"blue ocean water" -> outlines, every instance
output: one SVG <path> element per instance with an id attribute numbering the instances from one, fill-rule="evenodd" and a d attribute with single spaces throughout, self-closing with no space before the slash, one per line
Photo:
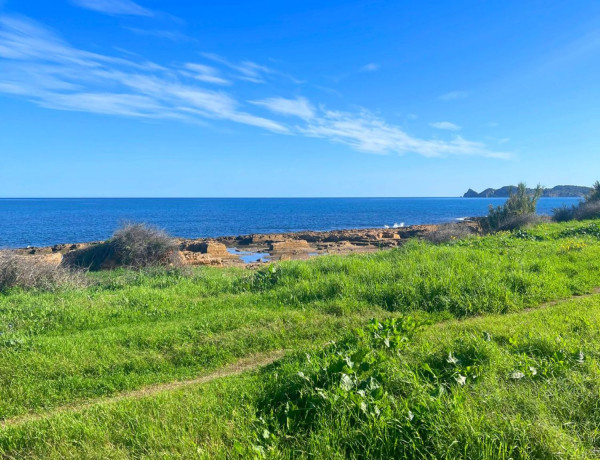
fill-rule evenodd
<path id="1" fill-rule="evenodd" d="M 0 199 L 0 247 L 48 246 L 59 243 L 85 242 L 106 239 L 123 222 L 144 222 L 160 226 L 175 236 L 193 238 L 262 233 L 377 227 L 447 222 L 466 217 L 486 215 L 489 204 L 500 206 L 506 199 L 464 198 L 276 198 L 220 199 L 200 198 L 124 199 Z M 579 199 L 561 198 L 542 198 L 538 205 L 538 213 L 549 214 L 554 207 L 577 203 Z"/>

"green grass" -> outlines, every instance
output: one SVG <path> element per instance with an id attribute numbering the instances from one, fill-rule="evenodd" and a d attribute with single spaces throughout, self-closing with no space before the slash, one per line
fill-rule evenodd
<path id="1" fill-rule="evenodd" d="M 367 341 L 363 344 L 353 335 L 321 351 L 309 346 L 310 358 L 300 352 L 251 375 L 224 379 L 139 399 L 128 399 L 6 428 L 0 433 L 0 450 L 15 458 L 206 458 L 251 457 L 262 452 L 268 457 L 361 458 L 592 458 L 600 446 L 598 401 L 600 374 L 597 361 L 600 356 L 600 295 L 538 310 L 435 324 L 411 334 L 399 354 Z M 373 376 L 382 392 L 359 396 L 359 385 Z M 341 384 L 344 373 L 357 383 L 344 390 Z M 340 359 L 347 365 L 346 357 L 350 357 L 352 368 L 338 367 Z M 368 361 L 372 366 L 363 372 L 358 367 Z M 462 374 L 467 378 L 463 386 L 457 380 Z M 372 355 L 360 358 L 361 349 Z M 523 378 L 513 378 L 516 372 L 523 372 Z M 286 404 L 297 404 L 286 413 Z M 447 361 L 450 355 L 457 360 L 456 364 Z"/>
<path id="2" fill-rule="evenodd" d="M 416 334 L 398 331 L 399 335 L 410 339 L 400 347 L 400 352 L 377 345 L 370 339 L 352 337 L 306 359 L 300 356 L 261 376 L 263 385 L 252 405 L 259 422 L 254 423 L 256 440 L 249 450 L 257 446 L 278 457 L 314 455 L 322 458 L 589 458 L 597 456 L 600 448 L 598 398 L 600 390 L 600 371 L 597 360 L 600 356 L 600 295 L 537 311 L 474 319 L 431 326 Z"/>
<path id="3" fill-rule="evenodd" d="M 91 287 L 51 292 L 13 290 L 0 296 L 0 417 L 4 419 L 101 398 L 153 384 L 198 377 L 253 354 L 285 349 L 294 355 L 261 373 L 165 393 L 138 400 L 126 400 L 4 428 L 0 434 L 0 450 L 5 457 L 76 458 L 152 458 L 222 456 L 228 453 L 290 457 L 314 455 L 318 458 L 421 456 L 436 458 L 540 458 L 590 456 L 598 446 L 594 434 L 599 421 L 592 398 L 598 396 L 596 356 L 600 348 L 595 326 L 600 314 L 600 301 L 595 297 L 545 309 L 507 315 L 549 301 L 589 292 L 600 285 L 600 228 L 596 222 L 547 224 L 528 230 L 460 241 L 438 246 L 413 241 L 398 250 L 342 257 L 329 256 L 302 262 L 285 262 L 260 271 L 197 269 L 191 277 L 175 271 L 93 273 Z M 322 373 L 321 367 L 359 349 L 376 358 L 365 375 L 346 373 L 356 380 L 374 376 L 386 397 L 368 402 L 378 407 L 380 416 L 368 416 L 351 394 L 339 393 L 340 372 Z M 365 326 L 370 318 L 400 318 L 407 314 L 432 325 L 408 334 L 399 356 L 382 349 L 371 339 L 351 334 L 352 329 Z M 285 406 L 302 403 L 305 394 L 317 398 L 309 417 L 287 417 Z M 459 360 L 458 368 L 447 361 L 449 352 Z M 456 379 L 464 374 L 468 384 L 458 386 Z M 526 375 L 519 380 L 508 377 L 517 371 Z M 334 339 L 339 345 L 324 345 Z"/>

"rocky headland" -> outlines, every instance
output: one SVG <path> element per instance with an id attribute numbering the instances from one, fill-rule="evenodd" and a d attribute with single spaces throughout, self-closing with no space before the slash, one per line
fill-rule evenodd
<path id="1" fill-rule="evenodd" d="M 544 188 L 542 197 L 560 197 L 573 198 L 584 197 L 592 191 L 592 187 L 567 185 L 559 185 L 551 188 Z M 517 191 L 517 186 L 504 186 L 498 189 L 488 188 L 481 192 L 477 192 L 470 188 L 463 196 L 466 198 L 505 198 L 510 196 L 511 191 Z M 534 190 L 532 189 L 527 189 L 528 193 L 533 194 Z"/>

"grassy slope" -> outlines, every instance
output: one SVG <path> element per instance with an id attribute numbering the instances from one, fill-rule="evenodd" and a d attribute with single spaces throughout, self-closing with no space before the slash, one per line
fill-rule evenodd
<path id="1" fill-rule="evenodd" d="M 399 250 L 368 256 L 328 257 L 308 262 L 288 262 L 258 274 L 202 270 L 192 279 L 162 274 L 152 276 L 123 273 L 101 275 L 98 286 L 80 291 L 49 293 L 14 292 L 0 297 L 0 313 L 4 327 L 0 351 L 0 410 L 3 418 L 107 395 L 149 384 L 197 376 L 253 353 L 283 348 L 305 350 L 346 335 L 350 326 L 365 324 L 367 316 L 382 317 L 408 311 L 433 321 L 477 314 L 516 311 L 548 300 L 586 292 L 600 285 L 600 247 L 597 227 L 586 223 L 543 226 L 527 233 L 501 235 L 439 247 L 412 243 Z M 125 401 L 73 415 L 58 415 L 49 420 L 3 429 L 0 444 L 7 455 L 72 456 L 122 457 L 130 455 L 157 457 L 161 451 L 199 454 L 234 447 L 245 455 L 252 446 L 283 455 L 306 450 L 329 456 L 324 447 L 332 443 L 338 455 L 346 454 L 356 440 L 350 428 L 339 434 L 348 414 L 339 412 L 339 424 L 326 425 L 333 413 L 330 408 L 316 425 L 302 426 L 303 437 L 289 439 L 278 418 L 269 421 L 271 407 L 262 401 L 278 384 L 271 373 L 167 393 L 142 400 Z M 485 378 L 446 393 L 452 401 L 439 400 L 423 433 L 436 432 L 436 446 L 431 439 L 413 443 L 423 453 L 439 457 L 441 452 L 505 453 L 518 456 L 586 452 L 596 445 L 590 423 L 572 418 L 578 394 L 585 396 L 587 414 L 596 416 L 588 395 L 594 394 L 596 336 L 582 326 L 569 340 L 590 342 L 584 365 L 572 367 L 573 344 L 568 368 L 550 379 L 514 382 L 505 375 L 515 366 L 511 352 L 521 339 L 486 342 Z M 418 382 L 413 393 L 393 392 L 400 383 L 386 379 L 392 400 L 407 401 L 429 385 L 432 378 L 414 372 L 417 364 L 443 355 L 460 328 L 481 326 L 493 330 L 520 327 L 544 335 L 560 330 L 566 306 L 550 308 L 542 321 L 535 312 L 523 314 L 502 325 L 496 318 L 469 320 L 463 323 L 429 327 L 408 350 L 409 358 L 385 362 Z M 591 300 L 569 305 L 585 323 L 595 324 L 599 302 Z M 370 431 L 373 440 L 397 453 L 399 446 L 390 447 L 384 439 L 401 439 L 400 432 Z M 262 414 L 276 438 L 257 438 L 256 414 Z M 288 372 L 306 364 L 300 359 L 284 364 L 281 373 Z M 585 430 L 581 440 L 567 426 Z M 534 431 L 527 429 L 527 419 L 535 420 Z M 554 414 L 553 403 L 563 410 Z M 575 425 L 562 426 L 563 419 Z"/>
<path id="2" fill-rule="evenodd" d="M 600 417 L 597 406 L 600 389 L 600 370 L 596 361 L 600 355 L 600 295 L 542 309 L 500 316 L 496 315 L 429 326 L 415 336 L 400 357 L 391 357 L 380 366 L 385 369 L 383 387 L 390 402 L 379 402 L 383 415 L 378 418 L 366 415 L 356 424 L 357 409 L 346 399 L 332 404 L 322 403 L 309 421 L 296 420 L 289 431 L 272 416 L 273 402 L 288 392 L 290 401 L 297 401 L 299 390 L 311 396 L 316 387 L 297 374 L 301 371 L 309 379 L 338 356 L 331 349 L 324 353 L 314 352 L 309 363 L 303 354 L 290 357 L 257 373 L 176 390 L 141 399 L 128 399 L 72 413 L 57 414 L 48 419 L 4 429 L 0 437 L 0 445 L 5 452 L 16 457 L 65 458 L 109 458 L 179 456 L 185 458 L 226 457 L 236 452 L 242 459 L 263 450 L 270 457 L 292 457 L 308 451 L 320 458 L 424 456 L 434 458 L 591 458 L 600 444 L 597 431 Z M 468 364 L 476 368 L 463 387 L 456 383 L 452 366 L 446 361 L 450 353 L 459 360 L 458 369 Z M 322 384 L 327 399 L 336 394 L 337 375 L 332 375 L 333 385 Z M 349 356 L 355 348 L 339 346 L 334 350 Z M 438 375 L 437 381 L 421 366 L 426 362 Z M 515 371 L 526 373 L 522 379 L 511 378 Z M 442 384 L 447 389 L 441 395 L 438 389 Z M 280 404 L 274 415 L 283 413 Z M 530 368 L 538 370 L 536 376 L 531 375 Z"/>

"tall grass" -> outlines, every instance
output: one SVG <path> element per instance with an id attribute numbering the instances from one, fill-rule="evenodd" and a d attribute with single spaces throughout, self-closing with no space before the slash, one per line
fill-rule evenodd
<path id="1" fill-rule="evenodd" d="M 596 394 L 600 387 L 595 357 L 600 351 L 600 342 L 595 327 L 600 317 L 600 298 L 596 297 L 543 311 L 426 328 L 416 333 L 411 321 L 374 323 L 343 340 L 305 358 L 300 356 L 263 376 L 265 383 L 256 400 L 255 445 L 245 445 L 248 454 L 257 447 L 270 456 L 287 458 L 302 453 L 319 458 L 574 458 L 593 458 L 598 444 L 596 429 L 599 418 L 596 408 Z"/>
<path id="2" fill-rule="evenodd" d="M 90 287 L 57 291 L 12 290 L 0 296 L 0 419 L 74 405 L 154 384 L 194 378 L 255 354 L 284 349 L 298 354 L 262 374 L 199 389 L 180 390 L 93 408 L 78 415 L 59 413 L 47 420 L 0 428 L 0 454 L 8 458 L 211 457 L 251 456 L 339 458 L 352 457 L 501 458 L 570 457 L 591 452 L 595 445 L 592 394 L 597 396 L 598 376 L 592 361 L 600 354 L 596 331 L 600 307 L 598 300 L 569 305 L 539 317 L 534 313 L 485 319 L 491 314 L 508 314 L 552 300 L 589 292 L 600 284 L 600 224 L 595 221 L 541 225 L 534 228 L 436 244 L 414 241 L 398 249 L 365 255 L 319 257 L 309 261 L 288 261 L 257 271 L 196 268 L 191 276 L 176 269 L 120 270 L 89 273 Z M 370 317 L 381 321 L 364 329 Z M 579 350 L 584 352 L 583 365 L 578 368 Z M 363 389 L 371 400 L 360 401 Z M 364 335 L 349 333 L 360 326 Z M 540 377 L 526 373 L 533 366 Z M 525 374 L 513 380 L 513 372 Z"/>
<path id="3" fill-rule="evenodd" d="M 318 458 L 573 459 L 595 458 L 598 446 L 597 394 L 600 390 L 600 377 L 596 362 L 600 349 L 597 327 L 600 320 L 600 300 L 598 296 L 538 310 L 423 326 L 407 317 L 395 323 L 374 321 L 333 344 L 309 346 L 256 373 L 137 398 L 130 398 L 85 409 L 55 413 L 46 419 L 8 426 L 0 430 L 0 453 L 9 458 Z"/>
<path id="4" fill-rule="evenodd" d="M 68 287 L 83 287 L 86 283 L 86 279 L 81 271 L 69 269 L 47 261 L 38 257 L 19 255 L 9 251 L 0 251 L 0 292 L 7 291 L 13 288 L 52 290 Z"/>

